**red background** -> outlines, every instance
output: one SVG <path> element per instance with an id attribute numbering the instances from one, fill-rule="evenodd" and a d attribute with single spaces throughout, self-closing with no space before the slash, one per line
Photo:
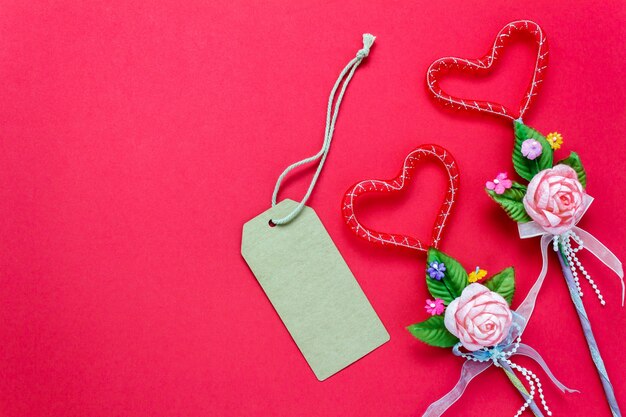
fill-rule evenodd
<path id="1" fill-rule="evenodd" d="M 421 143 L 438 142 L 457 156 L 462 173 L 462 193 L 441 247 L 471 268 L 478 264 L 493 273 L 513 263 L 518 271 L 517 305 L 540 270 L 539 240 L 518 240 L 515 226 L 481 189 L 501 168 L 511 171 L 512 128 L 504 119 L 445 111 L 427 97 L 424 80 L 427 67 L 436 58 L 447 55 L 478 57 L 487 50 L 499 29 L 509 21 L 527 17 L 542 25 L 550 42 L 550 67 L 541 94 L 525 121 L 545 133 L 558 129 L 566 140 L 559 157 L 578 150 L 589 174 L 588 192 L 597 198 L 581 224 L 626 260 L 624 193 L 624 51 L 626 9 L 622 1 L 483 1 L 415 2 L 384 1 L 282 2 L 204 1 L 107 2 L 2 1 L 0 26 L 0 414 L 8 416 L 416 416 L 455 384 L 462 362 L 444 349 L 430 348 L 411 338 L 404 326 L 425 318 L 424 256 L 370 246 L 349 233 L 340 215 L 341 194 L 358 179 L 394 177 L 406 153 Z M 275 179 L 287 164 L 316 152 L 322 143 L 326 99 L 338 73 L 359 48 L 364 31 L 379 36 L 370 56 L 357 72 L 344 101 L 328 163 L 311 201 L 392 337 L 390 342 L 323 383 L 316 380 L 240 255 L 241 224 L 268 208 Z M 538 348 L 564 383 L 583 391 L 580 395 L 563 396 L 538 369 L 555 416 L 610 415 L 556 260 L 552 256 L 549 274 L 524 341 Z M 585 301 L 620 403 L 626 408 L 626 363 L 623 359 L 626 312 L 619 305 L 619 281 L 587 253 L 581 256 L 603 291 L 609 305 L 602 308 L 585 282 Z M 372 198 L 361 217 L 373 227 L 427 236 L 443 191 L 444 174 L 427 164 L 411 192 L 387 202 Z M 520 41 L 505 52 L 492 78 L 447 78 L 443 84 L 449 91 L 516 104 L 531 74 L 535 48 Z M 492 368 L 477 379 L 447 415 L 513 415 L 522 402 L 503 374 Z M 280 196 L 299 199 L 308 183 L 309 175 L 296 175 Z"/>

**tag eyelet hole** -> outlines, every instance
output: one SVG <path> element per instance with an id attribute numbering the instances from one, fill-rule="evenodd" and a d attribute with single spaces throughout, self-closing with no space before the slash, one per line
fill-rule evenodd
<path id="1" fill-rule="evenodd" d="M 274 227 L 277 225 L 270 219 L 268 223 L 268 224 L 270 227 Z"/>

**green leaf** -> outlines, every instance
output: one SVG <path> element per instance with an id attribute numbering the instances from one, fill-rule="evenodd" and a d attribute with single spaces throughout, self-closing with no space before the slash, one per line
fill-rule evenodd
<path id="1" fill-rule="evenodd" d="M 523 198 L 527 191 L 527 187 L 514 181 L 512 186 L 510 189 L 506 189 L 503 194 L 497 194 L 495 191 L 486 189 L 487 194 L 502 207 L 510 218 L 517 222 L 527 222 L 532 220 L 526 211 L 522 202 Z"/>
<path id="2" fill-rule="evenodd" d="M 586 173 L 579 156 L 576 152 L 571 152 L 567 158 L 557 162 L 557 164 L 564 164 L 569 166 L 573 168 L 576 172 L 579 180 L 583 187 L 586 188 L 586 181 L 587 183 Z"/>
<path id="3" fill-rule="evenodd" d="M 527 186 L 514 181 L 512 181 L 512 188 L 506 189 L 503 195 L 512 200 L 521 202 L 527 191 Z"/>
<path id="4" fill-rule="evenodd" d="M 456 337 L 445 328 L 444 321 L 444 316 L 438 314 L 437 316 L 433 316 L 425 321 L 408 326 L 407 329 L 414 337 L 427 344 L 432 346 L 448 348 L 454 346 L 460 340 Z"/>
<path id="5" fill-rule="evenodd" d="M 448 304 L 456 298 L 460 296 L 462 291 L 468 284 L 468 274 L 459 262 L 440 251 L 431 247 L 428 251 L 427 261 L 428 265 L 432 262 L 437 262 L 444 263 L 446 269 L 444 277 L 440 280 L 432 279 L 426 273 L 426 280 L 428 289 L 433 297 L 442 299 Z"/>
<path id="6" fill-rule="evenodd" d="M 544 136 L 533 128 L 527 126 L 520 122 L 514 121 L 515 143 L 513 155 L 513 164 L 516 171 L 521 177 L 529 181 L 540 171 L 551 168 L 553 163 L 553 150 Z M 540 156 L 533 160 L 524 157 L 521 151 L 522 142 L 531 138 L 537 140 L 542 146 L 542 152 Z"/>
<path id="7" fill-rule="evenodd" d="M 511 305 L 513 297 L 515 290 L 515 285 L 514 268 L 510 267 L 505 269 L 483 283 L 488 289 L 499 294 Z"/>

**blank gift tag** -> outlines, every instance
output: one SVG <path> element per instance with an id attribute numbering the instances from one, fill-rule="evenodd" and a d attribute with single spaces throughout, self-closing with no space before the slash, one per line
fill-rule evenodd
<path id="1" fill-rule="evenodd" d="M 246 223 L 243 228 L 242 254 L 254 274 L 318 379 L 323 380 L 351 364 L 389 340 L 389 335 L 313 209 L 306 206 L 294 220 L 287 224 L 270 227 L 269 220 L 287 215 L 297 207 L 298 203 L 291 200 L 285 200 Z"/>
<path id="2" fill-rule="evenodd" d="M 246 223 L 243 228 L 242 245 L 242 254 L 318 379 L 323 380 L 349 365 L 389 340 L 389 336 L 313 209 L 305 205 L 315 186 L 328 155 L 340 105 L 347 87 L 359 65 L 368 56 L 375 37 L 370 34 L 363 34 L 363 46 L 343 69 L 331 91 L 328 103 L 325 133 L 322 147 L 317 154 L 289 165 L 278 178 L 272 197 L 272 208 Z M 283 179 L 294 169 L 315 162 L 319 163 L 306 193 L 299 204 L 289 199 L 277 204 L 277 198 Z"/>

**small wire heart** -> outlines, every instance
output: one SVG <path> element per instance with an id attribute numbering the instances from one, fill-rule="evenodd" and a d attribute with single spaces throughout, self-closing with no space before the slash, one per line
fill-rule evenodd
<path id="1" fill-rule="evenodd" d="M 538 24 L 528 20 L 510 22 L 499 32 L 489 53 L 481 58 L 477 59 L 469 59 L 454 57 L 441 58 L 432 63 L 427 72 L 427 86 L 436 99 L 445 105 L 460 109 L 472 110 L 480 112 L 486 112 L 512 120 L 521 119 L 533 103 L 540 88 L 548 62 L 548 46 L 546 37 Z M 462 72 L 468 72 L 487 71 L 492 68 L 493 64 L 512 36 L 519 31 L 531 34 L 534 38 L 538 46 L 533 76 L 524 97 L 521 101 L 517 116 L 512 110 L 501 104 L 489 101 L 481 101 L 456 97 L 449 94 L 440 87 L 438 77 L 452 69 L 456 69 Z"/>
<path id="2" fill-rule="evenodd" d="M 437 145 L 420 145 L 406 156 L 402 170 L 398 176 L 390 180 L 364 180 L 351 187 L 344 196 L 342 210 L 345 221 L 352 231 L 358 236 L 375 244 L 403 247 L 420 251 L 427 251 L 429 247 L 438 247 L 445 226 L 455 200 L 459 185 L 459 172 L 456 162 L 450 152 L 444 148 Z M 380 232 L 368 228 L 358 221 L 355 212 L 355 202 L 361 195 L 369 193 L 392 193 L 401 191 L 410 183 L 412 174 L 419 162 L 425 158 L 429 158 L 439 161 L 445 169 L 448 176 L 448 186 L 445 197 L 433 227 L 432 236 L 429 244 L 425 244 L 419 239 L 406 235 Z"/>

